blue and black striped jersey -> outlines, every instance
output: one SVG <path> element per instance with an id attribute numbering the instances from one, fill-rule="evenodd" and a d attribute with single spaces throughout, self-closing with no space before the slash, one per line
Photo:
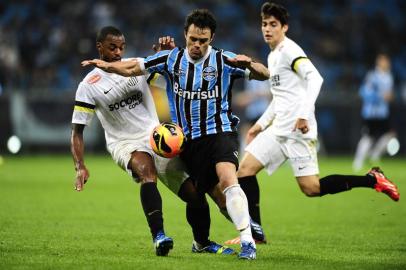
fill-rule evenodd
<path id="1" fill-rule="evenodd" d="M 188 55 L 187 51 L 183 48 L 176 48 L 159 52 L 144 59 L 144 65 L 146 70 L 151 73 L 157 72 L 165 77 L 167 84 L 166 90 L 169 103 L 172 121 L 182 127 L 185 134 L 188 138 L 194 139 L 206 135 L 219 133 L 223 132 L 234 131 L 239 121 L 238 117 L 232 114 L 231 103 L 232 94 L 231 91 L 234 79 L 245 77 L 245 69 L 237 67 L 228 61 L 228 58 L 236 57 L 234 53 L 216 49 L 210 46 L 206 55 L 201 59 L 197 61 L 193 61 Z"/>

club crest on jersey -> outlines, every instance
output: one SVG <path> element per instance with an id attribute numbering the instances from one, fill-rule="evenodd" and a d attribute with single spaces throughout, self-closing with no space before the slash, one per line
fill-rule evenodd
<path id="1" fill-rule="evenodd" d="M 127 85 L 130 86 L 136 86 L 138 82 L 137 78 L 135 77 L 130 77 L 127 82 Z"/>
<path id="2" fill-rule="evenodd" d="M 217 71 L 214 67 L 210 66 L 208 66 L 204 68 L 202 72 L 203 79 L 207 81 L 211 81 L 217 78 L 218 74 L 217 75 Z"/>

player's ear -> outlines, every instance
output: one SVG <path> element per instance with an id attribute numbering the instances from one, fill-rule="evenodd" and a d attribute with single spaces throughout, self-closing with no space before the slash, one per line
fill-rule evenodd
<path id="1" fill-rule="evenodd" d="M 210 44 L 214 39 L 215 35 L 215 33 L 213 33 L 210 40 Z"/>
<path id="2" fill-rule="evenodd" d="M 282 30 L 285 34 L 288 30 L 289 26 L 286 24 L 282 26 Z"/>
<path id="3" fill-rule="evenodd" d="M 96 42 L 96 47 L 99 52 L 100 52 L 100 51 L 102 48 L 102 43 L 100 42 Z"/>

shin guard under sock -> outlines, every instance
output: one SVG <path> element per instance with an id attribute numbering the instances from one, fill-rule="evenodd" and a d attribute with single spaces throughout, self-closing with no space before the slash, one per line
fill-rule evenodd
<path id="1" fill-rule="evenodd" d="M 244 192 L 247 198 L 250 216 L 252 220 L 261 225 L 260 210 L 260 192 L 258 183 L 257 179 L 255 175 L 251 176 L 242 177 L 238 178 L 239 183 L 241 188 Z"/>

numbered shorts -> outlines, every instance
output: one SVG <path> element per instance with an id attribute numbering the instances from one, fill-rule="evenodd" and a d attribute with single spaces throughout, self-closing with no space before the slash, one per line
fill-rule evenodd
<path id="1" fill-rule="evenodd" d="M 154 162 L 157 172 L 159 180 L 173 192 L 177 195 L 180 187 L 183 183 L 188 177 L 183 164 L 179 157 L 169 159 L 161 157 L 154 153 L 149 144 L 149 140 L 127 140 L 116 143 L 113 147 L 110 147 L 108 149 L 111 154 L 114 161 L 134 179 L 134 181 L 139 182 L 139 179 L 133 175 L 132 171 L 128 169 L 128 165 L 130 161 L 132 152 L 136 151 L 145 152 L 149 154 L 153 158 Z"/>
<path id="2" fill-rule="evenodd" d="M 268 129 L 258 135 L 245 149 L 248 152 L 256 158 L 264 167 L 270 176 L 277 169 L 288 159 L 295 177 L 304 176 L 315 175 L 319 174 L 316 144 L 317 146 L 317 140 L 301 138 L 289 138 L 277 136 L 272 133 Z"/>

